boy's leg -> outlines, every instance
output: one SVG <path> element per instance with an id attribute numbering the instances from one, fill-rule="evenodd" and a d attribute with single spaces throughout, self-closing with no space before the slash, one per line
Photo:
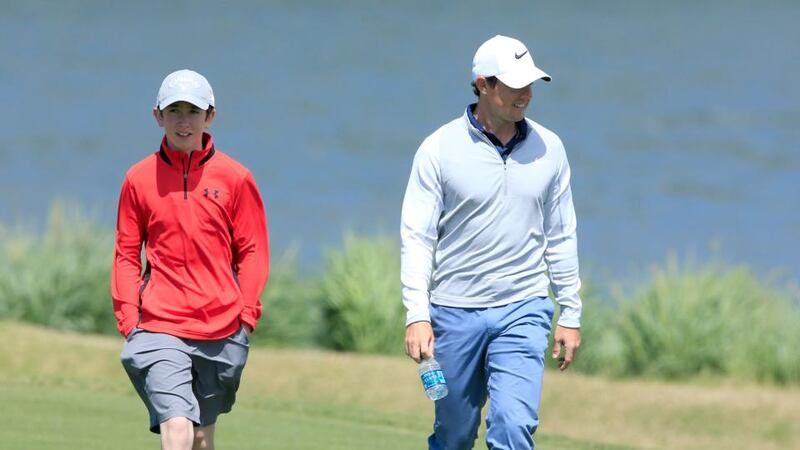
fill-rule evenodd
<path id="1" fill-rule="evenodd" d="M 428 438 L 429 450 L 464 450 L 473 448 L 480 422 L 480 411 L 486 400 L 485 354 L 487 342 L 485 324 L 482 314 L 486 310 L 455 308 L 431 305 L 431 321 L 435 337 L 434 346 L 434 356 L 441 366 L 447 382 L 448 393 L 446 397 L 435 402 L 435 411 L 434 433 Z"/>
<path id="2" fill-rule="evenodd" d="M 536 298 L 494 309 L 493 325 L 499 332 L 489 343 L 487 356 L 488 384 L 490 403 L 487 418 L 487 448 L 495 450 L 521 450 L 534 448 L 533 435 L 538 426 L 538 411 L 544 368 L 544 355 L 547 349 L 553 311 L 553 302 L 547 298 Z"/>
<path id="3" fill-rule="evenodd" d="M 194 443 L 191 450 L 214 450 L 214 437 L 215 425 L 211 425 L 203 427 L 194 427 Z"/>
<path id="4" fill-rule="evenodd" d="M 147 407 L 150 417 L 150 430 L 155 433 L 161 433 L 161 424 L 173 418 L 185 418 L 191 425 L 200 421 L 199 406 L 192 389 L 192 361 L 187 352 L 191 351 L 180 338 L 165 334 L 135 330 L 128 338 L 122 350 L 121 358 L 123 365 L 137 392 Z M 193 440 L 190 426 L 190 445 Z M 171 426 L 169 432 L 173 431 Z"/>
<path id="5" fill-rule="evenodd" d="M 214 425 L 219 414 L 231 411 L 247 359 L 249 348 L 249 339 L 244 329 L 240 328 L 237 332 L 226 338 L 215 341 L 191 341 L 195 349 L 192 353 L 194 372 L 193 390 L 200 407 L 199 429 L 204 430 L 201 441 L 208 447 L 194 447 L 213 449 Z"/>

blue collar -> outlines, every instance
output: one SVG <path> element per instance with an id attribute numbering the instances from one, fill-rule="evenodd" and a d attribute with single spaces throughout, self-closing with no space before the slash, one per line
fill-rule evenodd
<path id="1" fill-rule="evenodd" d="M 482 133 L 492 142 L 503 159 L 505 160 L 517 144 L 523 141 L 527 137 L 528 131 L 528 126 L 527 121 L 523 119 L 515 123 L 516 129 L 516 133 L 508 143 L 504 144 L 492 133 L 487 131 L 477 120 L 474 115 L 474 111 L 477 106 L 477 103 L 472 103 L 466 109 L 466 113 L 471 124 Z"/>

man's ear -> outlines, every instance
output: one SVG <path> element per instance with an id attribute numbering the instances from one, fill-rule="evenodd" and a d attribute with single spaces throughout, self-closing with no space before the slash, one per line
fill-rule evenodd
<path id="1" fill-rule="evenodd" d="M 483 95 L 487 94 L 488 84 L 486 78 L 483 76 L 478 76 L 475 81 L 476 88 L 477 88 L 481 95 Z"/>

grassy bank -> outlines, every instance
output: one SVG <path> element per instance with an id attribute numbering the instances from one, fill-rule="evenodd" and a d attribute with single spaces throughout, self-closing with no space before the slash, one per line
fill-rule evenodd
<path id="1" fill-rule="evenodd" d="M 218 436 L 220 448 L 251 449 L 378 449 L 397 450 L 421 448 L 430 428 L 432 405 L 423 397 L 412 362 L 400 356 L 375 356 L 323 351 L 256 348 L 252 351 L 235 410 L 220 419 Z M 638 381 L 616 381 L 577 374 L 547 371 L 541 412 L 543 421 L 536 439 L 542 449 L 710 449 L 784 449 L 800 447 L 800 389 L 775 388 L 743 383 L 684 384 Z M 11 322 L 0 322 L 0 339 L 18 344 L 0 347 L 0 422 L 0 440 L 5 448 L 46 449 L 136 449 L 157 447 L 157 439 L 146 431 L 147 416 L 118 362 L 121 338 L 73 334 Z"/>
<path id="2" fill-rule="evenodd" d="M 634 293 L 610 297 L 602 295 L 614 281 L 585 279 L 582 348 L 573 371 L 616 377 L 632 377 L 676 380 L 712 376 L 785 385 L 800 385 L 800 353 L 787 343 L 800 342 L 800 297 L 767 284 L 746 267 L 734 267 L 718 264 L 694 265 L 678 263 L 675 259 L 664 262 Z M 401 354 L 405 315 L 400 299 L 398 242 L 392 238 L 347 235 L 341 248 L 328 249 L 320 275 L 302 276 L 293 251 L 273 258 L 272 275 L 262 298 L 266 315 L 253 337 L 254 344 L 274 347 L 317 348 L 395 355 Z M 107 334 L 115 334 L 109 294 L 110 266 L 113 254 L 113 231 L 100 227 L 79 212 L 68 214 L 66 206 L 55 204 L 45 229 L 40 234 L 27 227 L 0 225 L 0 319 L 31 322 L 63 330 Z"/>

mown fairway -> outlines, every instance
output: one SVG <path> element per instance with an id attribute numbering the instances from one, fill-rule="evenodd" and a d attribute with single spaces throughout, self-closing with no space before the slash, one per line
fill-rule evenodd
<path id="1" fill-rule="evenodd" d="M 219 449 L 409 449 L 423 449 L 433 410 L 418 385 L 413 364 L 404 358 L 365 356 L 312 351 L 254 349 L 235 410 L 220 419 L 218 437 Z M 800 448 L 800 390 L 704 381 L 691 384 L 672 384 L 638 381 L 623 382 L 547 372 L 542 411 L 542 425 L 536 439 L 541 449 L 720 448 L 785 449 Z M 8 322 L 0 322 L 0 339 L 7 344 L 0 348 L 0 448 L 12 450 L 63 449 L 158 449 L 157 438 L 146 431 L 147 415 L 117 361 L 122 339 L 69 334 Z"/>

